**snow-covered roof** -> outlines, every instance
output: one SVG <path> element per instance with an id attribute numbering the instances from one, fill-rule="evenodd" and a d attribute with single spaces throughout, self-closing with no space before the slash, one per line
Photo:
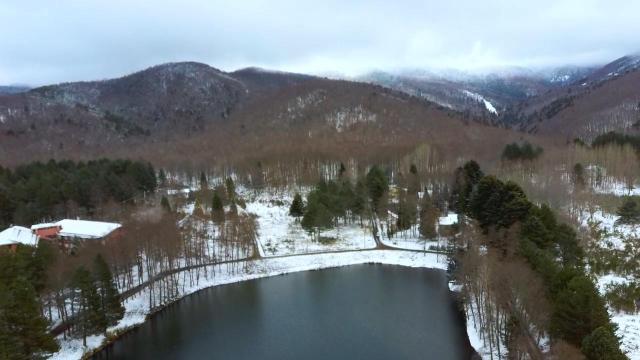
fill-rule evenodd
<path id="1" fill-rule="evenodd" d="M 33 234 L 31 230 L 25 227 L 18 226 L 14 226 L 0 232 L 0 246 L 17 244 L 21 244 L 31 246 L 37 246 L 38 242 L 38 238 Z"/>
<path id="2" fill-rule="evenodd" d="M 58 235 L 64 237 L 73 237 L 87 239 L 92 239 L 105 237 L 117 229 L 121 227 L 121 225 L 117 223 L 113 223 L 93 221 L 65 219 L 54 224 L 62 226 L 62 228 Z"/>
<path id="3" fill-rule="evenodd" d="M 41 224 L 36 224 L 31 226 L 31 230 L 36 230 L 46 228 L 61 226 L 55 223 L 43 223 Z"/>
<path id="4" fill-rule="evenodd" d="M 439 220 L 439 224 L 442 225 L 452 225 L 456 223 L 458 223 L 458 214 L 454 213 L 450 213 L 446 216 L 440 217 Z"/>

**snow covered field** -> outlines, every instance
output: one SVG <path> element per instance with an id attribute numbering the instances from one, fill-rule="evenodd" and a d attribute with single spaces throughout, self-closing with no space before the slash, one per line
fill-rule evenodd
<path id="1" fill-rule="evenodd" d="M 449 246 L 448 238 L 440 236 L 435 239 L 426 239 L 420 236 L 418 228 L 418 224 L 407 230 L 397 232 L 390 238 L 385 236 L 386 231 L 382 223 L 378 234 L 384 234 L 380 237 L 380 241 L 385 245 L 393 248 L 409 250 L 418 250 L 420 251 L 429 250 L 434 247 L 439 248 Z M 450 226 L 458 222 L 458 215 L 454 213 L 450 213 L 447 215 L 438 218 L 437 229 L 441 226 Z"/>
<path id="2" fill-rule="evenodd" d="M 372 250 L 341 253 L 305 255 L 255 260 L 250 260 L 235 268 L 247 268 L 246 272 L 234 271 L 228 264 L 207 267 L 208 278 L 200 277 L 199 281 L 190 282 L 188 276 L 181 276 L 180 293 L 175 300 L 208 287 L 289 273 L 359 264 L 371 263 L 440 269 L 445 270 L 448 262 L 446 256 L 442 255 L 392 250 Z M 150 312 L 147 292 L 143 291 L 125 302 L 126 313 L 123 319 L 116 325 L 107 330 L 111 333 L 124 330 L 143 323 Z M 62 336 L 58 338 L 61 348 L 51 359 L 60 360 L 80 359 L 84 354 L 101 346 L 106 339 L 102 334 L 87 338 L 87 348 L 83 348 L 81 339 L 62 340 Z"/>
<path id="3" fill-rule="evenodd" d="M 289 208 L 293 199 L 291 195 L 277 195 L 265 193 L 248 199 L 246 209 L 248 213 L 255 214 L 259 225 L 258 236 L 260 255 L 264 257 L 273 256 L 324 252 L 328 251 L 345 250 L 374 249 L 376 245 L 370 229 L 356 223 L 344 225 L 340 225 L 334 229 L 323 231 L 319 236 L 333 240 L 323 243 L 312 240 L 311 235 L 305 231 L 297 220 L 289 215 Z"/>

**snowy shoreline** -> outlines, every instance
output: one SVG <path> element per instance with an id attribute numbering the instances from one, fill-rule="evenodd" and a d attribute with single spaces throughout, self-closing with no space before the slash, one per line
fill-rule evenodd
<path id="1" fill-rule="evenodd" d="M 326 269 L 361 264 L 377 264 L 446 270 L 448 262 L 446 255 L 397 250 L 369 250 L 340 253 L 316 254 L 240 261 L 240 268 L 247 268 L 245 272 L 233 272 L 228 264 L 212 266 L 206 266 L 206 271 L 210 274 L 208 278 L 201 278 L 196 284 L 183 284 L 183 288 L 178 296 L 156 309 L 148 309 L 148 293 L 144 290 L 125 301 L 126 312 L 124 318 L 116 325 L 107 330 L 110 335 L 108 339 L 103 335 L 95 335 L 87 338 L 87 347 L 82 347 L 82 339 L 71 339 L 63 340 L 59 336 L 60 351 L 54 354 L 50 359 L 80 359 L 84 356 L 95 352 L 103 348 L 127 332 L 144 323 L 149 315 L 187 296 L 204 289 L 216 286 L 297 272 Z M 474 334 L 468 334 L 470 338 Z"/>

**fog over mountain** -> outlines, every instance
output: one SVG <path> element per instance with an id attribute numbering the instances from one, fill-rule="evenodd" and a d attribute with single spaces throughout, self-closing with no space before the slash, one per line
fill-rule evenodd
<path id="1" fill-rule="evenodd" d="M 7 0 L 0 3 L 0 21 L 3 35 L 0 50 L 0 84 L 24 83 L 31 85 L 116 77 L 156 64 L 174 61 L 198 61 L 229 71 L 251 66 L 313 74 L 337 74 L 355 76 L 375 70 L 394 71 L 405 69 L 451 69 L 474 72 L 486 72 L 507 67 L 548 68 L 565 65 L 598 65 L 640 50 L 638 42 L 640 3 L 621 0 L 603 1 L 553 0 L 509 2 L 494 0 L 480 2 L 468 0 L 453 2 L 407 0 L 395 3 L 359 0 L 346 3 L 334 0 L 322 2 L 284 0 L 280 1 L 157 1 L 152 3 L 140 1 L 84 2 L 64 0 L 47 9 L 45 0 L 23 1 Z"/>

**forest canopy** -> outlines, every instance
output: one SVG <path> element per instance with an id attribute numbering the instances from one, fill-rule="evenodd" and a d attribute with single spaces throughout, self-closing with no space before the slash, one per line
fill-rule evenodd
<path id="1" fill-rule="evenodd" d="M 88 162 L 58 161 L 52 160 L 46 163 L 36 162 L 20 166 L 12 170 L 0 167 L 0 227 L 5 227 L 11 224 L 20 224 L 27 225 L 56 216 L 66 216 L 70 207 L 79 207 L 90 213 L 99 206 L 109 201 L 126 202 L 142 192 L 154 192 L 157 185 L 155 171 L 150 163 L 135 161 L 102 159 Z"/>

